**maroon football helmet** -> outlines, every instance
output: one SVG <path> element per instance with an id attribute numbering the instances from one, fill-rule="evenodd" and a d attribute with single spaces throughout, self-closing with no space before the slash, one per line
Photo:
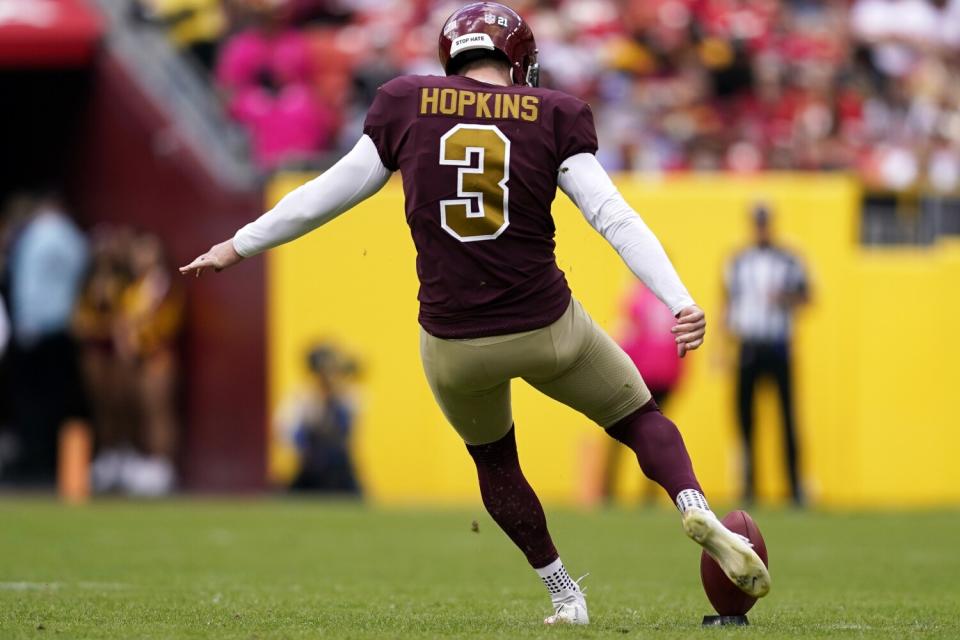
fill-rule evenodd
<path id="1" fill-rule="evenodd" d="M 525 21 L 514 11 L 508 7 L 494 2 L 479 2 L 466 5 L 454 12 L 445 22 L 439 38 L 439 59 L 447 75 L 455 73 L 464 60 L 477 54 L 460 55 L 470 51 L 481 52 L 485 50 L 499 52 L 511 66 L 513 84 L 518 85 L 538 86 L 539 77 L 538 52 L 532 31 Z"/>

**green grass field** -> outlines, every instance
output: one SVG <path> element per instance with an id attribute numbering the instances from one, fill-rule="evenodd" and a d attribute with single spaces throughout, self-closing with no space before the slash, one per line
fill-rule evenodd
<path id="1" fill-rule="evenodd" d="M 711 611 L 698 581 L 699 550 L 681 534 L 677 515 L 666 510 L 577 512 L 549 510 L 553 535 L 572 574 L 591 573 L 585 582 L 593 625 L 587 628 L 544 628 L 541 621 L 550 609 L 543 589 L 520 555 L 479 508 L 472 511 L 374 510 L 352 505 L 304 501 L 177 501 L 154 503 L 103 502 L 82 508 L 64 508 L 50 501 L 0 499 L 0 638 L 264 638 L 481 637 L 794 638 L 960 638 L 960 512 L 844 515 L 755 510 L 770 549 L 774 591 L 752 611 L 750 628 L 702 629 L 699 619 Z M 470 531 L 476 517 L 480 532 Z"/>

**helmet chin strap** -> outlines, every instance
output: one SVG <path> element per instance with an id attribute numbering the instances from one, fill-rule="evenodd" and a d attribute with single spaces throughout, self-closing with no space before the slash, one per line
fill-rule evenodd
<path id="1" fill-rule="evenodd" d="M 534 63 L 529 65 L 526 76 L 526 85 L 533 87 L 539 87 L 539 63 Z"/>
<path id="2" fill-rule="evenodd" d="M 521 63 L 514 63 L 511 75 L 514 85 L 522 86 L 539 87 L 539 63 L 533 63 L 528 66 L 526 74 L 522 82 L 518 82 L 522 74 Z"/>

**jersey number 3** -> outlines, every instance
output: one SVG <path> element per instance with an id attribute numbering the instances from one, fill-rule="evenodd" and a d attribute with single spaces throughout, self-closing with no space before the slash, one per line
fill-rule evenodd
<path id="1" fill-rule="evenodd" d="M 442 227 L 450 234 L 461 242 L 467 242 L 497 239 L 509 225 L 508 190 L 510 150 L 510 140 L 494 125 L 458 124 L 445 133 L 440 140 L 439 164 L 460 167 L 457 176 L 457 197 L 440 201 Z"/>

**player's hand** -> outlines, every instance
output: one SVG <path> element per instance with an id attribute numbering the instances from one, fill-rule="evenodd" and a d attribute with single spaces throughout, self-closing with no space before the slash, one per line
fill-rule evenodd
<path id="1" fill-rule="evenodd" d="M 705 313 L 697 305 L 691 305 L 681 310 L 677 318 L 678 322 L 671 330 L 675 337 L 679 357 L 683 358 L 687 351 L 693 351 L 703 344 L 706 325 Z"/>
<path id="2" fill-rule="evenodd" d="M 209 250 L 195 259 L 189 264 L 179 268 L 181 274 L 186 275 L 193 274 L 198 278 L 205 269 L 212 269 L 217 272 L 227 268 L 243 260 L 243 258 L 235 249 L 232 239 L 228 240 L 215 245 Z"/>

